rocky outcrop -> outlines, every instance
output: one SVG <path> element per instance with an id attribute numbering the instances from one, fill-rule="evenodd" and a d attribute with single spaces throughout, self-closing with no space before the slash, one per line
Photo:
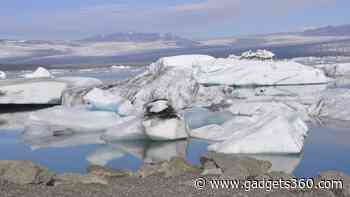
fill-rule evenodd
<path id="1" fill-rule="evenodd" d="M 197 174 L 199 175 L 201 171 L 202 170 L 189 164 L 182 158 L 176 157 L 175 157 L 168 161 L 162 162 L 154 164 L 145 164 L 138 170 L 137 175 L 143 178 L 151 176 L 159 176 L 170 177 L 174 177 L 186 174 L 187 173 L 194 174 L 192 173 Z"/>
<path id="2" fill-rule="evenodd" d="M 46 168 L 36 165 L 30 161 L 13 161 L 1 160 L 0 163 L 0 179 L 2 179 L 13 183 L 22 185 L 29 184 L 41 184 L 46 185 L 51 183 L 53 179 L 54 175 L 55 174 L 51 172 Z"/>

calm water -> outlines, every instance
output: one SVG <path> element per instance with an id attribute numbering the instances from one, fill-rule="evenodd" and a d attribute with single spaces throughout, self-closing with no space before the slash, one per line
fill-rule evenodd
<path id="1" fill-rule="evenodd" d="M 147 142 L 142 141 L 138 142 L 122 142 L 110 144 L 94 144 L 80 145 L 81 141 L 93 141 L 98 138 L 99 134 L 86 136 L 74 136 L 62 138 L 58 137 L 56 140 L 39 141 L 30 145 L 24 143 L 21 139 L 21 130 L 13 131 L 1 131 L 0 136 L 0 160 L 29 160 L 47 167 L 52 170 L 58 173 L 70 172 L 85 173 L 88 166 L 93 164 L 98 165 L 103 165 L 115 169 L 126 169 L 135 171 L 145 162 L 163 161 L 175 156 L 186 158 L 188 162 L 195 165 L 199 165 L 199 160 L 202 155 L 206 154 L 208 143 L 204 141 L 192 139 L 183 141 L 167 142 L 163 143 Z M 310 134 L 306 142 L 303 153 L 299 155 L 250 155 L 254 158 L 268 160 L 272 162 L 274 170 L 292 172 L 299 177 L 316 176 L 320 171 L 333 170 L 338 170 L 350 174 L 350 160 L 347 155 L 350 151 L 350 145 L 348 142 L 350 135 L 349 129 L 336 129 L 312 127 Z"/>

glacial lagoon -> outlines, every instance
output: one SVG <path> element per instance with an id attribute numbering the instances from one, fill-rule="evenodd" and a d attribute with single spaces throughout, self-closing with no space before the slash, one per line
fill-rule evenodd
<path id="1" fill-rule="evenodd" d="M 47 167 L 51 170 L 58 173 L 72 172 L 79 173 L 86 173 L 87 168 L 91 165 L 102 165 L 113 169 L 130 170 L 135 171 L 145 162 L 169 160 L 173 156 L 184 157 L 190 163 L 196 165 L 200 165 L 200 157 L 206 154 L 209 142 L 195 139 L 190 139 L 182 141 L 160 142 L 141 141 L 125 142 L 115 142 L 108 144 L 101 143 L 99 138 L 100 134 L 95 134 L 64 136 L 59 136 L 52 138 L 29 142 L 22 139 L 20 134 L 24 131 L 20 129 L 0 129 L 0 160 L 30 160 L 36 163 Z M 272 170 L 285 171 L 293 174 L 298 177 L 309 177 L 317 175 L 321 171 L 333 170 L 340 171 L 350 174 L 350 160 L 347 156 L 350 150 L 348 140 L 350 136 L 349 129 L 330 126 L 321 126 L 309 125 L 310 129 L 309 135 L 306 140 L 303 152 L 297 155 L 249 155 L 258 159 L 263 159 L 271 161 L 273 165 Z M 73 71 L 56 71 L 57 76 L 69 74 L 73 76 L 81 76 L 96 77 L 104 81 L 117 80 L 122 80 L 141 72 L 142 69 L 132 69 L 120 70 L 113 72 L 107 69 L 104 71 L 85 70 Z M 15 77 L 24 73 L 16 72 L 9 76 Z"/>

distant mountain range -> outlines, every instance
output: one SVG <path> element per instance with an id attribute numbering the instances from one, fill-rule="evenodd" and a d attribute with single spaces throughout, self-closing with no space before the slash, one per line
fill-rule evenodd
<path id="1" fill-rule="evenodd" d="M 156 33 L 137 33 L 131 32 L 127 33 L 121 32 L 117 32 L 119 33 L 115 33 L 106 35 L 97 35 L 80 40 L 78 41 L 81 42 L 140 42 L 138 43 L 147 42 L 153 42 L 157 41 L 170 42 L 175 42 L 177 45 L 182 46 L 192 46 L 197 44 L 199 43 L 189 39 L 188 39 L 169 33 L 164 34 Z"/>
<path id="2" fill-rule="evenodd" d="M 303 35 L 308 36 L 350 36 L 350 24 L 346 25 L 336 26 L 329 26 L 318 28 L 307 30 L 302 33 Z"/>

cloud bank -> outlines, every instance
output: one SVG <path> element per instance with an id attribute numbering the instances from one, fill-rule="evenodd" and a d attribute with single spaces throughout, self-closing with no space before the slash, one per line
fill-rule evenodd
<path id="1" fill-rule="evenodd" d="M 316 9 L 320 7 L 325 7 L 334 4 L 337 0 L 204 0 L 200 1 L 168 5 L 164 4 L 160 5 L 155 2 L 151 3 L 127 4 L 129 3 L 109 4 L 87 6 L 75 9 L 50 10 L 33 13 L 28 13 L 24 16 L 20 17 L 16 16 L 7 16 L 5 21 L 0 18 L 0 21 L 8 33 L 14 30 L 18 34 L 20 29 L 24 33 L 30 33 L 34 35 L 39 32 L 46 33 L 48 37 L 67 38 L 79 37 L 99 33 L 108 33 L 120 31 L 161 32 L 172 32 L 193 37 L 201 37 L 214 34 L 221 31 L 236 33 L 245 33 L 244 30 L 240 31 L 239 28 L 245 28 L 249 30 L 248 25 L 253 26 L 266 23 L 268 26 L 274 23 L 281 25 L 280 19 L 284 17 L 288 17 L 294 13 L 302 11 L 306 9 Z"/>

